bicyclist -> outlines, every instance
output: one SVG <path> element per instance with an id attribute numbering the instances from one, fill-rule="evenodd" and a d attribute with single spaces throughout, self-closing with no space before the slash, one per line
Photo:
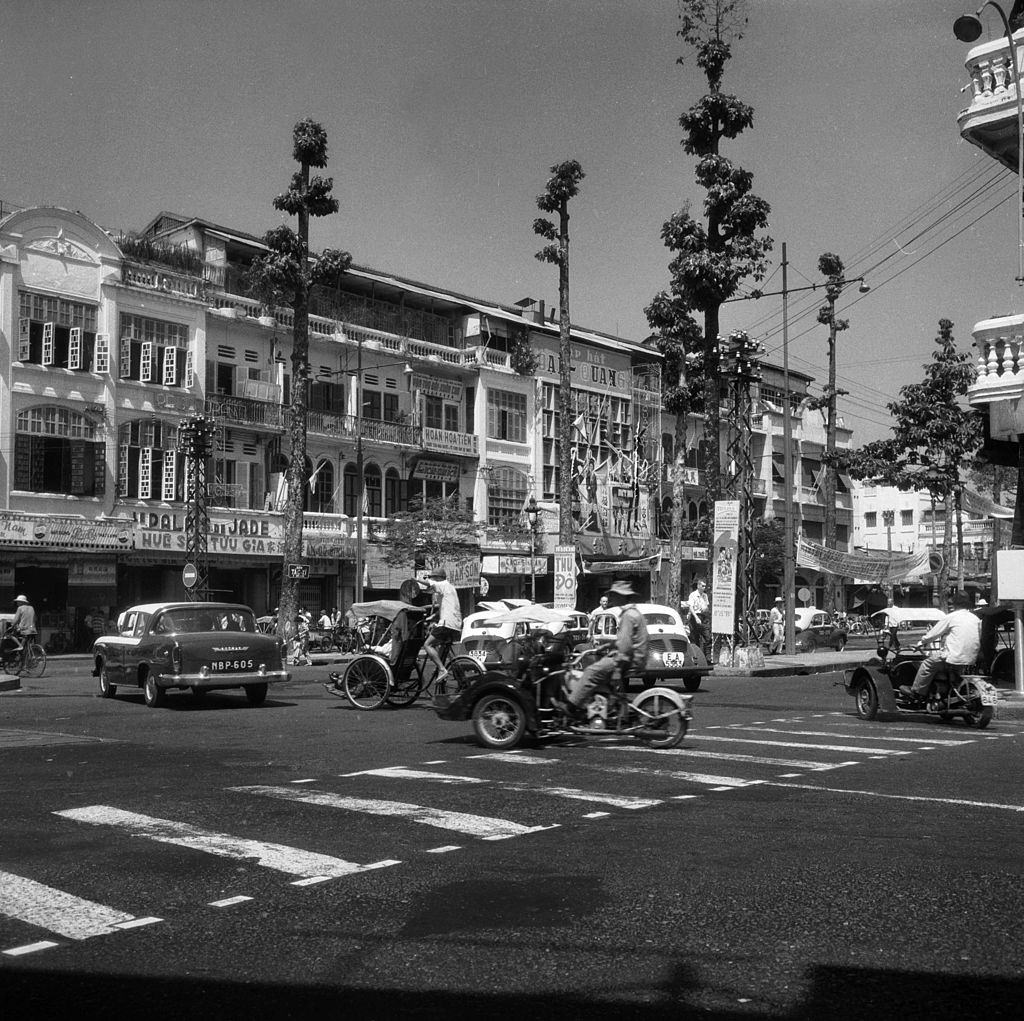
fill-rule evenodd
<path id="1" fill-rule="evenodd" d="M 426 579 L 418 582 L 420 586 L 431 591 L 433 595 L 433 608 L 427 622 L 434 621 L 422 649 L 437 669 L 435 681 L 445 680 L 449 672 L 443 665 L 438 646 L 447 645 L 460 640 L 463 622 L 462 614 L 456 589 L 447 579 L 447 574 L 444 568 L 436 567 L 429 572 Z"/>
<path id="2" fill-rule="evenodd" d="M 25 669 L 31 644 L 38 634 L 36 626 L 36 618 L 35 611 L 26 595 L 20 594 L 15 599 L 16 610 L 10 627 L 11 633 L 21 641 L 21 649 L 20 670 Z"/>

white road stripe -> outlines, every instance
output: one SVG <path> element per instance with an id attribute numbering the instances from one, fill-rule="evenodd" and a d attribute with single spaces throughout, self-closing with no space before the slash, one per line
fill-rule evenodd
<path id="1" fill-rule="evenodd" d="M 772 781 L 766 781 L 766 786 L 865 796 L 884 799 L 942 804 L 1002 810 L 1020 813 L 1024 813 L 1024 805 L 1016 805 L 959 799 L 890 794 L 872 791 L 823 787 L 807 784 L 791 784 Z"/>
<path id="2" fill-rule="evenodd" d="M 834 751 L 860 753 L 869 753 L 887 755 L 900 755 L 907 753 L 901 750 L 887 750 L 854 746 L 793 742 L 787 742 L 768 740 L 759 740 L 748 738 L 735 738 L 731 737 L 702 735 L 697 740 L 719 742 L 753 744 L 778 747 L 814 749 L 821 751 Z"/>
<path id="3" fill-rule="evenodd" d="M 3 955 L 15 957 L 24 955 L 59 946 L 59 943 L 51 941 L 40 941 L 35 943 L 12 948 L 3 951 Z"/>
<path id="4" fill-rule="evenodd" d="M 649 769 L 642 767 L 592 767 L 604 772 L 621 775 L 628 775 L 632 774 L 676 780 L 719 787 L 742 787 L 756 785 L 762 781 L 756 780 L 750 780 L 727 776 L 723 776 L 672 770 Z"/>
<path id="5" fill-rule="evenodd" d="M 125 923 L 133 921 L 135 916 L 108 906 L 74 896 L 68 893 L 7 872 L 0 872 L 0 914 L 49 930 L 69 939 L 80 940 L 114 932 Z"/>
<path id="6" fill-rule="evenodd" d="M 514 751 L 508 752 L 494 752 L 468 756 L 469 760 L 487 760 L 520 764 L 525 765 L 545 765 L 559 763 L 561 759 Z"/>
<path id="7" fill-rule="evenodd" d="M 795 736 L 816 736 L 838 738 L 852 738 L 873 741 L 883 741 L 937 745 L 964 745 L 974 743 L 978 738 L 943 739 L 939 738 L 915 738 L 897 737 L 880 734 L 858 733 L 826 732 L 788 730 L 780 728 L 757 727 L 755 732 L 762 733 L 770 733 L 791 734 Z M 740 729 L 754 729 L 736 725 Z"/>
<path id="8" fill-rule="evenodd" d="M 826 771 L 857 763 L 848 762 L 830 763 L 815 761 L 783 759 L 771 757 L 755 756 L 749 754 L 702 751 L 687 748 L 657 749 L 640 746 L 623 746 L 607 745 L 606 750 L 613 751 L 666 755 L 709 759 L 735 761 L 755 764 L 790 767 L 818 771 Z"/>
<path id="9" fill-rule="evenodd" d="M 53 813 L 62 817 L 94 825 L 110 826 L 126 831 L 133 836 L 142 837 L 223 857 L 247 860 L 261 866 L 296 876 L 333 878 L 364 871 L 366 866 L 329 856 L 292 847 L 203 830 L 189 824 L 137 814 L 101 805 Z M 298 795 L 302 793 L 300 789 L 293 792 Z"/>
<path id="10" fill-rule="evenodd" d="M 232 906 L 253 900 L 252 896 L 239 895 L 219 900 L 209 902 L 209 906 L 220 908 Z"/>
<path id="11" fill-rule="evenodd" d="M 536 786 L 522 783 L 483 779 L 476 777 L 437 773 L 400 767 L 386 767 L 343 775 L 348 776 L 364 775 L 403 779 L 434 781 L 447 784 L 483 784 L 504 790 L 538 794 L 575 800 L 597 802 L 628 810 L 647 808 L 662 803 L 659 799 L 630 797 L 563 787 Z"/>
<path id="12" fill-rule="evenodd" d="M 400 802 L 349 797 L 322 791 L 296 790 L 289 787 L 257 786 L 228 788 L 236 792 L 248 793 L 321 806 L 383 816 L 409 819 L 417 823 L 457 832 L 483 839 L 505 839 L 550 828 L 544 826 L 530 827 L 507 820 L 459 812 L 444 811 L 419 805 Z"/>

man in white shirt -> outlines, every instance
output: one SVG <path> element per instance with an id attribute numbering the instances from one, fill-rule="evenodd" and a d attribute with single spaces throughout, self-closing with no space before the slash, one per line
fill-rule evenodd
<path id="1" fill-rule="evenodd" d="M 772 638 L 769 648 L 769 655 L 785 652 L 785 604 L 782 596 L 777 596 L 769 613 L 769 621 L 772 633 Z"/>
<path id="2" fill-rule="evenodd" d="M 708 647 L 709 635 L 708 630 L 710 603 L 706 593 L 706 583 L 705 579 L 698 579 L 687 600 L 688 608 L 688 616 L 687 623 L 691 640 L 706 653 Z"/>
<path id="3" fill-rule="evenodd" d="M 443 680 L 449 672 L 443 665 L 438 648 L 439 645 L 450 644 L 460 640 L 463 621 L 457 590 L 447 579 L 447 574 L 445 568 L 435 568 L 429 572 L 426 580 L 418 583 L 433 592 L 433 608 L 429 619 L 434 621 L 423 647 L 424 652 L 437 668 L 436 680 Z"/>
<path id="4" fill-rule="evenodd" d="M 933 679 L 944 663 L 953 681 L 959 680 L 965 669 L 976 662 L 980 653 L 981 620 L 968 609 L 970 600 L 966 593 L 958 591 L 953 596 L 952 603 L 954 608 L 922 636 L 920 644 L 943 638 L 943 648 L 941 652 L 931 654 L 921 663 L 912 686 L 900 685 L 900 693 L 919 701 L 925 700 Z"/>
<path id="5" fill-rule="evenodd" d="M 605 594 L 600 597 L 599 604 L 590 612 L 593 614 L 607 610 L 609 606 L 609 597 Z"/>

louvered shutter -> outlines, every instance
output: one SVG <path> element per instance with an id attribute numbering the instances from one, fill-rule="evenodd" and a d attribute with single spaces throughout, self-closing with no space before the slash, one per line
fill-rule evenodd
<path id="1" fill-rule="evenodd" d="M 167 450 L 164 454 L 162 489 L 162 500 L 167 501 L 172 501 L 176 499 L 177 477 L 177 453 L 173 450 Z"/>
<path id="2" fill-rule="evenodd" d="M 186 353 L 185 361 L 184 384 L 185 388 L 190 389 L 194 386 L 195 379 L 194 376 L 194 361 L 192 349 L 190 347 Z"/>
<path id="3" fill-rule="evenodd" d="M 130 495 L 128 491 L 129 481 L 129 459 L 130 449 L 128 444 L 121 444 L 119 448 L 118 471 L 118 494 L 122 497 L 127 497 Z"/>
<path id="4" fill-rule="evenodd" d="M 250 462 L 236 462 L 236 487 L 237 495 L 233 502 L 234 507 L 242 509 L 250 509 L 250 498 L 251 466 Z"/>
<path id="5" fill-rule="evenodd" d="M 121 379 L 127 379 L 131 377 L 132 349 L 132 343 L 130 337 L 123 337 L 120 342 L 120 354 L 119 375 Z"/>
<path id="6" fill-rule="evenodd" d="M 168 386 L 175 386 L 178 382 L 178 347 L 168 347 L 164 349 L 163 370 L 163 385 Z"/>
<path id="7" fill-rule="evenodd" d="M 19 335 L 18 360 L 24 362 L 30 361 L 31 357 L 31 341 L 30 337 L 31 329 L 31 320 L 28 318 L 19 318 Z"/>
<path id="8" fill-rule="evenodd" d="M 144 341 L 141 345 L 140 368 L 139 377 L 142 382 L 151 382 L 153 374 L 153 343 L 150 341 Z"/>
<path id="9" fill-rule="evenodd" d="M 152 494 L 153 447 L 143 447 L 140 452 L 139 469 L 138 498 L 143 499 L 150 499 Z"/>
<path id="10" fill-rule="evenodd" d="M 70 329 L 68 355 L 68 368 L 74 370 L 79 370 L 82 366 L 82 330 L 79 326 Z"/>
<path id="11" fill-rule="evenodd" d="M 93 365 L 93 372 L 105 374 L 110 372 L 110 348 L 109 335 L 103 334 L 98 334 L 95 339 L 95 343 Z"/>
<path id="12" fill-rule="evenodd" d="M 43 324 L 42 351 L 42 365 L 53 365 L 54 357 L 54 338 L 55 324 L 51 322 Z"/>

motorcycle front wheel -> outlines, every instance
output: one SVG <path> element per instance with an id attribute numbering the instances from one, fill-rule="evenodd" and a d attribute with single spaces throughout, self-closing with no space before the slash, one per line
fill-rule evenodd
<path id="1" fill-rule="evenodd" d="M 525 733 L 527 721 L 525 711 L 516 699 L 501 693 L 483 696 L 475 705 L 472 716 L 474 732 L 479 742 L 487 747 L 498 749 L 507 749 L 515 747 L 522 739 Z"/>
<path id="2" fill-rule="evenodd" d="M 990 705 L 983 705 L 981 701 L 981 693 L 977 685 L 972 682 L 967 682 L 962 689 L 966 705 L 966 710 L 964 714 L 964 720 L 968 727 L 986 728 L 992 720 L 994 713 L 994 708 Z"/>
<path id="3" fill-rule="evenodd" d="M 687 731 L 688 722 L 679 710 L 675 702 L 658 693 L 644 693 L 633 702 L 637 709 L 650 715 L 651 719 L 645 719 L 645 728 L 650 731 L 658 731 L 657 736 L 642 738 L 647 743 L 654 748 L 671 748 L 681 743 Z"/>

